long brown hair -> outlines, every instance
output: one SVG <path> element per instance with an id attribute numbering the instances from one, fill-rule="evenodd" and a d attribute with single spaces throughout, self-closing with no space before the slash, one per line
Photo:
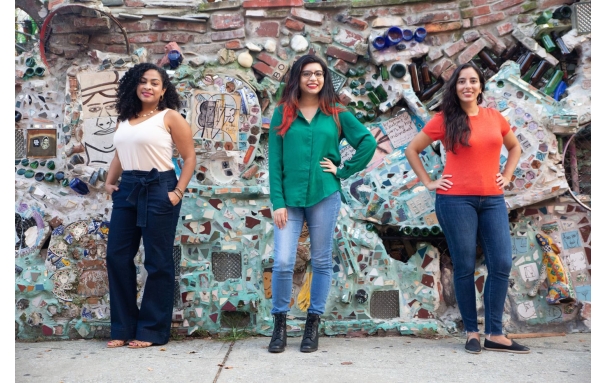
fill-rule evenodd
<path id="1" fill-rule="evenodd" d="M 319 97 L 319 105 L 322 112 L 326 115 L 332 115 L 338 129 L 340 135 L 341 127 L 338 116 L 339 113 L 346 109 L 336 104 L 340 101 L 334 89 L 330 72 L 326 64 L 318 57 L 314 55 L 304 55 L 294 63 L 288 75 L 287 83 L 277 106 L 283 105 L 283 119 L 281 124 L 276 127 L 279 135 L 284 136 L 290 127 L 296 116 L 299 105 L 299 99 L 301 95 L 299 84 L 302 68 L 306 65 L 312 63 L 319 63 L 324 73 L 324 84 L 318 95 Z"/>
<path id="2" fill-rule="evenodd" d="M 464 69 L 469 68 L 474 69 L 478 76 L 481 86 L 481 92 L 483 92 L 485 87 L 485 79 L 482 73 L 475 64 L 468 62 L 457 67 L 450 79 L 446 84 L 446 88 L 442 100 L 442 110 L 444 118 L 445 136 L 443 141 L 446 150 L 455 153 L 455 148 L 459 145 L 469 147 L 469 139 L 471 131 L 469 126 L 470 120 L 466 112 L 461 108 L 457 92 L 456 87 L 460 72 Z M 483 102 L 482 93 L 480 93 L 477 98 L 478 105 Z"/>

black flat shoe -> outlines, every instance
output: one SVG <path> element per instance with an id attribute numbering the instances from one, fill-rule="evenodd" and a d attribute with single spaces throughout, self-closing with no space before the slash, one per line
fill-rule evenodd
<path id="1" fill-rule="evenodd" d="M 479 339 L 471 338 L 469 339 L 468 339 L 465 345 L 465 351 L 469 353 L 476 354 L 480 354 L 482 350 L 481 347 Z"/>
<path id="2" fill-rule="evenodd" d="M 512 345 L 505 345 L 485 339 L 484 345 L 484 349 L 492 351 L 508 352 L 513 353 L 525 354 L 530 353 L 530 349 L 527 347 L 519 344 L 512 340 Z"/>

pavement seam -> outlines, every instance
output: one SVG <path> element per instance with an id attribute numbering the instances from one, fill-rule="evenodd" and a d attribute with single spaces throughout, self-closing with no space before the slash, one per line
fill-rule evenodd
<path id="1" fill-rule="evenodd" d="M 234 343 L 235 345 L 235 341 L 236 340 L 232 341 L 226 354 L 222 362 L 219 366 L 219 368 L 216 375 L 213 381 L 213 383 L 217 383 L 220 375 L 223 369 L 232 350 Z"/>

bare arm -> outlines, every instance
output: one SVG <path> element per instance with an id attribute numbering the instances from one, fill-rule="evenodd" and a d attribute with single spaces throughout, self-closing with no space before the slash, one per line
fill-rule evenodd
<path id="1" fill-rule="evenodd" d="M 514 171 L 519 161 L 521 154 L 521 148 L 519 143 L 514 134 L 511 130 L 503 137 L 503 142 L 505 146 L 508 151 L 508 157 L 504 169 L 503 173 L 497 173 L 496 177 L 496 181 L 499 186 L 499 188 L 503 189 L 504 185 L 510 182 Z"/>
<path id="2" fill-rule="evenodd" d="M 192 133 L 189 125 L 183 117 L 177 112 L 173 110 L 169 110 L 165 116 L 165 124 L 169 127 L 172 138 L 176 145 L 177 149 L 184 161 L 183 167 L 176 187 L 183 191 L 185 190 L 193 174 L 196 162 Z M 175 206 L 177 204 L 180 198 L 177 194 L 171 191 L 169 193 L 169 197 Z"/>
<path id="3" fill-rule="evenodd" d="M 432 139 L 424 132 L 419 132 L 413 139 L 405 150 L 406 157 L 413 170 L 421 182 L 430 190 L 440 189 L 443 190 L 448 190 L 452 186 L 452 182 L 446 178 L 452 177 L 452 175 L 444 175 L 439 179 L 432 182 L 419 157 L 419 154 L 432 143 Z"/>
<path id="4" fill-rule="evenodd" d="M 111 194 L 115 191 L 119 189 L 116 184 L 121 175 L 123 171 L 117 150 L 114 152 L 114 156 L 110 164 L 104 187 L 106 193 Z M 119 120 L 116 125 L 116 131 L 118 128 Z"/>

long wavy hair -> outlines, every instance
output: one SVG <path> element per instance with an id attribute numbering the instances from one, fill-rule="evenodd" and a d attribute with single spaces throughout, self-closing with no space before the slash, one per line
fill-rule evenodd
<path id="1" fill-rule="evenodd" d="M 301 96 L 301 91 L 299 85 L 302 69 L 306 65 L 312 63 L 319 63 L 324 73 L 324 84 L 318 95 L 319 97 L 319 105 L 322 112 L 326 115 L 332 115 L 338 129 L 340 135 L 341 127 L 338 116 L 339 113 L 346 109 L 336 104 L 340 101 L 334 89 L 330 72 L 327 66 L 322 59 L 314 55 L 304 55 L 295 61 L 287 77 L 287 82 L 278 105 L 283 105 L 283 119 L 281 124 L 276 127 L 278 134 L 284 136 L 290 127 L 296 116 L 299 105 L 299 99 Z"/>
<path id="2" fill-rule="evenodd" d="M 469 62 L 458 66 L 447 83 L 443 96 L 441 105 L 444 118 L 445 135 L 444 144 L 446 150 L 455 153 L 455 148 L 459 145 L 469 147 L 470 127 L 470 119 L 466 112 L 461 107 L 456 87 L 459 76 L 461 71 L 468 68 L 474 69 L 479 78 L 482 93 L 483 92 L 485 87 L 485 79 L 482 73 L 475 64 Z M 481 92 L 476 99 L 479 106 L 483 100 Z"/>
<path id="3" fill-rule="evenodd" d="M 158 105 L 158 110 L 163 110 L 167 108 L 177 110 L 179 106 L 179 97 L 175 87 L 170 81 L 168 75 L 165 70 L 151 63 L 140 63 L 129 69 L 119 81 L 117 97 L 116 109 L 118 113 L 118 120 L 123 121 L 136 117 L 141 112 L 142 104 L 136 93 L 141 78 L 145 72 L 152 69 L 158 71 L 161 77 L 162 83 L 162 88 L 166 90 Z"/>

